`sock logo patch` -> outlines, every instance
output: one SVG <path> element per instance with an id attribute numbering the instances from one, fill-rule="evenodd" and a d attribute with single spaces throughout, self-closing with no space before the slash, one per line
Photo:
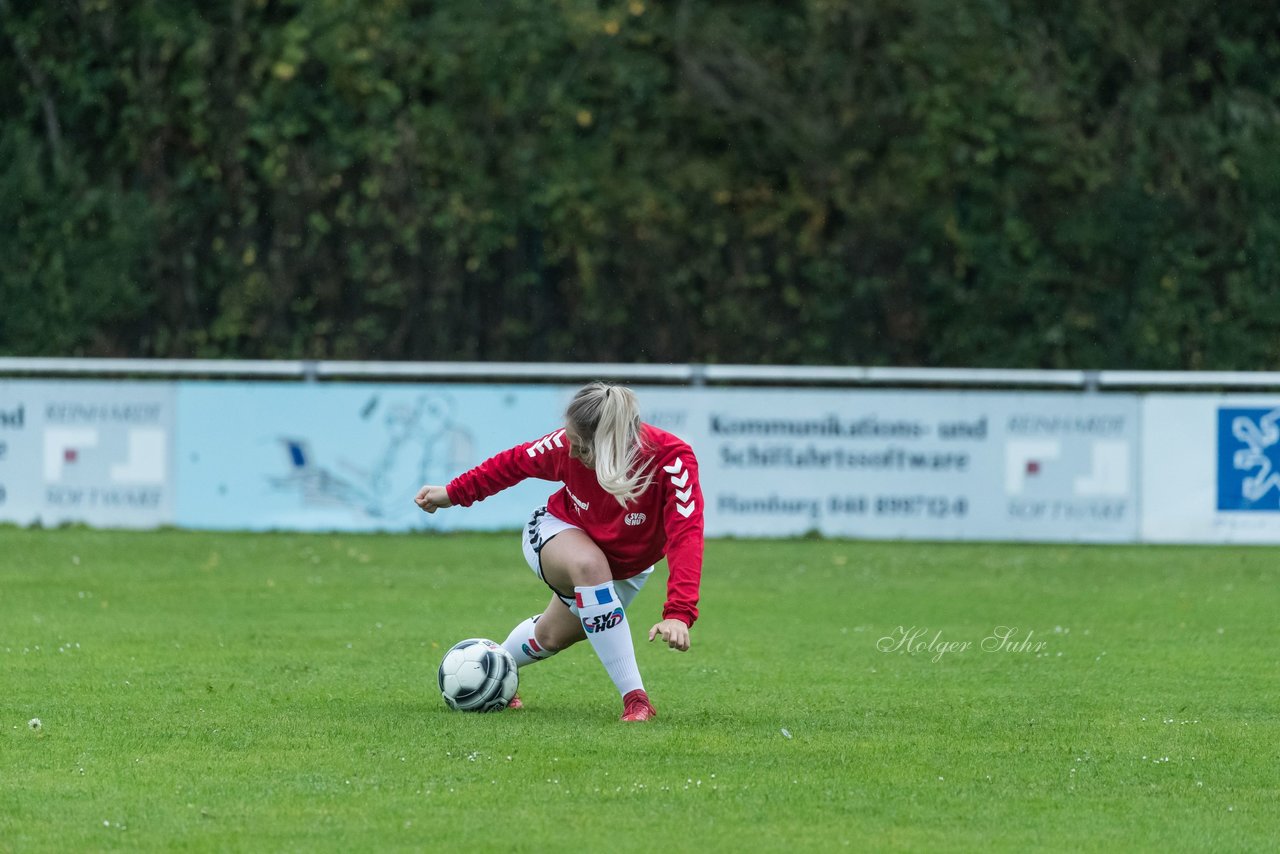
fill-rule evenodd
<path id="1" fill-rule="evenodd" d="M 606 631 L 622 623 L 625 618 L 623 610 L 620 606 L 612 612 L 588 618 L 582 618 L 583 627 L 588 634 Z"/>
<path id="2" fill-rule="evenodd" d="M 537 646 L 536 641 L 531 639 L 526 643 L 522 644 L 521 648 L 525 655 L 532 659 L 541 660 L 550 656 L 549 652 Z"/>
<path id="3" fill-rule="evenodd" d="M 536 638 L 531 636 L 527 640 L 522 646 L 522 649 L 529 658 L 539 659 L 548 657 L 552 654 L 543 648 L 537 643 Z"/>
<path id="4" fill-rule="evenodd" d="M 608 589 L 600 588 L 593 590 L 587 590 L 586 595 L 580 590 L 575 592 L 575 598 L 577 607 L 582 608 L 591 605 L 606 605 L 613 601 L 613 597 Z"/>

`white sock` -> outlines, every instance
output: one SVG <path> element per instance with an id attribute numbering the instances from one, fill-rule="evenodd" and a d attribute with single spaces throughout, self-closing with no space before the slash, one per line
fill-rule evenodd
<path id="1" fill-rule="evenodd" d="M 622 695 L 636 689 L 644 689 L 636 661 L 633 643 L 626 614 L 618 600 L 613 581 L 611 580 L 603 584 L 585 587 L 575 587 L 576 609 L 590 643 Z"/>
<path id="2" fill-rule="evenodd" d="M 519 668 L 552 657 L 558 650 L 550 650 L 540 646 L 535 637 L 535 625 L 540 615 L 536 615 L 527 619 L 514 628 L 502 645 L 514 658 Z"/>

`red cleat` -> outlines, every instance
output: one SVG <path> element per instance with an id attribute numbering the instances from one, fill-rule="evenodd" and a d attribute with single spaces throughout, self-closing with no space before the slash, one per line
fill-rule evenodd
<path id="1" fill-rule="evenodd" d="M 628 693 L 623 697 L 624 709 L 620 719 L 625 722 L 640 722 L 649 720 L 657 716 L 656 710 L 651 703 L 644 689 L 637 689 Z"/>
<path id="2" fill-rule="evenodd" d="M 507 705 L 507 709 L 522 709 L 524 705 L 517 692 L 512 698 Z"/>

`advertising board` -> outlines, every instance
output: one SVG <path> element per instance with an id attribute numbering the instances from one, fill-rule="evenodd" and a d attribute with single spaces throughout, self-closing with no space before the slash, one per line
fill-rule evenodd
<path id="1" fill-rule="evenodd" d="M 174 428 L 174 385 L 167 383 L 58 382 L 13 380 L 0 382 L 0 521 L 49 525 L 74 522 L 106 527 L 151 527 L 172 522 L 173 515 L 172 443 Z"/>

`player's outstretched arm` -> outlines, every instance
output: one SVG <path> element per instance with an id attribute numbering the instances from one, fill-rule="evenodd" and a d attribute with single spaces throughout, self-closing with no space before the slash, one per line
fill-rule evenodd
<path id="1" fill-rule="evenodd" d="M 651 642 L 660 635 L 663 641 L 667 643 L 670 648 L 681 651 L 687 651 L 690 647 L 690 631 L 689 626 L 679 619 L 669 618 L 661 621 L 653 626 L 649 633 L 649 641 Z"/>
<path id="2" fill-rule="evenodd" d="M 438 509 L 450 507 L 452 503 L 444 486 L 424 485 L 415 496 L 415 502 L 424 512 L 433 513 Z"/>

